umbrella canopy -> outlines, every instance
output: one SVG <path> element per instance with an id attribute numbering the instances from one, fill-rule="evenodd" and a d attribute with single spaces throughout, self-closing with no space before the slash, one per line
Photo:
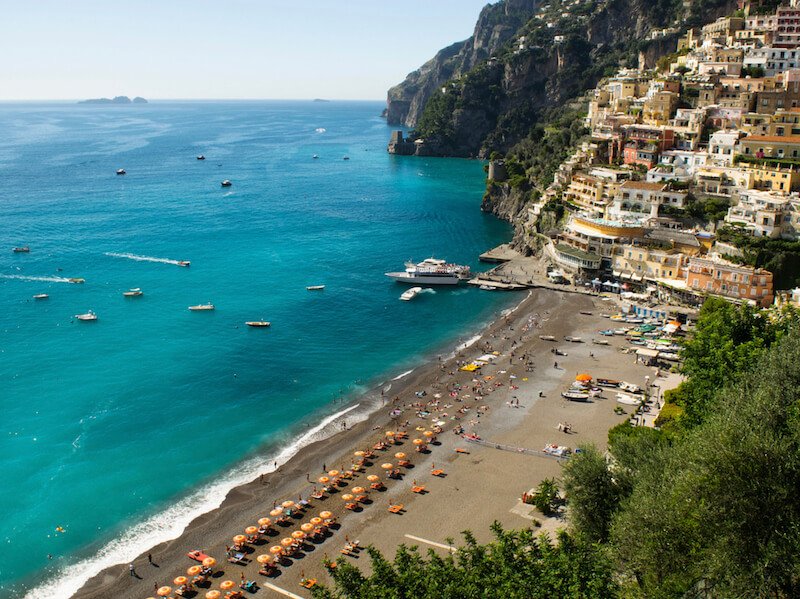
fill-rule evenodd
<path id="1" fill-rule="evenodd" d="M 212 557 L 208 557 L 203 560 L 202 565 L 208 567 L 212 567 L 216 565 L 216 559 Z"/>
<path id="2" fill-rule="evenodd" d="M 352 500 L 354 496 L 352 494 L 346 493 L 341 496 L 341 499 L 345 501 L 350 501 Z"/>
<path id="3" fill-rule="evenodd" d="M 318 478 L 318 482 L 323 483 L 321 484 L 326 484 L 330 482 L 330 478 L 327 476 L 322 476 Z"/>
<path id="4" fill-rule="evenodd" d="M 389 470 L 393 468 L 393 464 L 389 463 L 385 463 L 381 465 L 381 469 L 382 468 L 386 470 Z"/>
<path id="5" fill-rule="evenodd" d="M 423 444 L 425 443 L 422 439 L 416 438 L 411 442 L 415 445 L 418 446 L 424 445 Z"/>
<path id="6" fill-rule="evenodd" d="M 291 546 L 294 542 L 294 540 L 290 537 L 288 537 L 281 540 L 281 545 L 285 547 Z"/>
<path id="7" fill-rule="evenodd" d="M 157 595 L 163 597 L 165 597 L 169 595 L 172 591 L 171 587 L 167 586 L 161 586 L 157 591 Z"/>
<path id="8" fill-rule="evenodd" d="M 188 581 L 187 577 L 185 576 L 178 576 L 173 580 L 173 584 L 177 586 L 181 586 L 187 583 Z"/>
<path id="9" fill-rule="evenodd" d="M 271 554 L 276 555 L 283 553 L 283 548 L 280 546 L 275 545 L 277 546 L 272 546 L 269 550 Z"/>
<path id="10" fill-rule="evenodd" d="M 406 458 L 406 454 L 403 452 L 398 452 L 393 456 L 396 458 L 401 460 Z"/>
<path id="11" fill-rule="evenodd" d="M 302 531 L 307 533 L 312 531 L 315 525 L 309 522 L 307 523 L 303 523 L 300 527 Z"/>
<path id="12" fill-rule="evenodd" d="M 255 526 L 249 526 L 244 530 L 245 534 L 250 535 L 256 534 L 258 532 L 258 528 Z"/>
<path id="13" fill-rule="evenodd" d="M 588 382 L 592 381 L 592 376 L 586 373 L 581 373 L 576 376 L 576 381 L 581 382 Z"/>
<path id="14" fill-rule="evenodd" d="M 260 518 L 257 523 L 261 526 L 270 526 L 272 522 L 269 518 L 263 517 L 265 518 Z"/>
<path id="15" fill-rule="evenodd" d="M 328 472 L 328 475 L 331 477 L 336 477 L 341 473 L 337 470 L 333 469 Z"/>
<path id="16" fill-rule="evenodd" d="M 395 436 L 395 432 L 393 431 L 386 431 L 385 436 L 388 437 L 393 437 Z"/>
<path id="17" fill-rule="evenodd" d="M 187 574 L 190 576 L 194 576 L 198 575 L 201 571 L 202 567 L 198 565 L 190 566 L 187 570 Z"/>
<path id="18" fill-rule="evenodd" d="M 310 523 L 315 526 L 317 526 L 323 523 L 323 519 L 320 517 L 314 517 L 310 519 Z"/>
<path id="19" fill-rule="evenodd" d="M 235 535 L 232 540 L 235 545 L 240 545 L 245 543 L 247 538 L 243 535 Z"/>
<path id="20" fill-rule="evenodd" d="M 355 494 L 361 494 L 365 492 L 365 490 L 363 487 L 357 486 L 352 489 L 352 492 Z"/>
<path id="21" fill-rule="evenodd" d="M 261 554 L 256 558 L 259 564 L 265 564 L 270 563 L 274 561 L 274 559 L 271 555 L 267 554 Z"/>
<path id="22" fill-rule="evenodd" d="M 221 595 L 220 591 L 216 590 L 212 590 L 207 592 L 205 596 L 206 598 L 207 599 L 220 599 Z"/>
<path id="23" fill-rule="evenodd" d="M 234 581 L 230 580 L 226 580 L 221 583 L 220 584 L 220 589 L 225 590 L 229 590 L 235 587 L 235 585 Z"/>
<path id="24" fill-rule="evenodd" d="M 381 479 L 380 478 L 378 475 L 372 474 L 367 476 L 367 480 L 368 480 L 371 482 L 376 482 Z"/>
<path id="25" fill-rule="evenodd" d="M 288 500 L 281 503 L 282 507 L 287 509 L 291 508 L 295 506 L 295 502 L 291 500 Z"/>
<path id="26" fill-rule="evenodd" d="M 354 456 L 359 457 L 363 457 L 365 454 L 365 452 L 361 450 L 359 450 L 354 452 Z"/>
<path id="27" fill-rule="evenodd" d="M 434 436 L 434 433 L 431 431 L 427 430 L 422 433 L 425 437 L 429 437 L 429 438 Z"/>
<path id="28" fill-rule="evenodd" d="M 291 535 L 293 539 L 298 539 L 296 540 L 304 539 L 306 536 L 305 532 L 301 531 L 293 531 Z"/>
<path id="29" fill-rule="evenodd" d="M 280 516 L 283 512 L 284 511 L 280 508 L 275 508 L 270 511 L 270 515 L 274 517 Z"/>
<path id="30" fill-rule="evenodd" d="M 327 511 L 324 511 L 320 512 L 319 517 L 321 517 L 324 521 L 324 519 L 328 519 L 332 517 L 332 512 L 325 510 Z"/>

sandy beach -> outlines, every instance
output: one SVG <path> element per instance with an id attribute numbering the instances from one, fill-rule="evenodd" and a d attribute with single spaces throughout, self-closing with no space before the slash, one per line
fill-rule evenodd
<path id="1" fill-rule="evenodd" d="M 615 413 L 615 391 L 587 403 L 569 402 L 560 396 L 579 372 L 642 384 L 646 375 L 653 379 L 654 369 L 636 363 L 634 357 L 618 350 L 627 344 L 619 337 L 610 338 L 610 346 L 590 342 L 610 322 L 599 315 L 617 313 L 616 304 L 597 297 L 537 289 L 510 314 L 493 323 L 476 343 L 445 362 L 436 359 L 395 384 L 384 399 L 386 405 L 358 425 L 305 448 L 274 473 L 231 491 L 221 507 L 194 520 L 179 538 L 152 548 L 134 561 L 137 577 L 130 576 L 127 563 L 112 567 L 95 576 L 74 596 L 82 598 L 145 598 L 154 594 L 154 587 L 169 584 L 194 564 L 185 553 L 198 548 L 218 559 L 218 571 L 209 586 L 199 588 L 199 598 L 225 580 L 239 581 L 241 576 L 259 582 L 258 596 L 310 596 L 300 584 L 302 577 L 330 582 L 322 562 L 339 557 L 347 539 L 376 547 L 391 557 L 400 543 L 447 552 L 451 538 L 458 546 L 462 531 L 470 529 L 481 542 L 491 540 L 490 524 L 496 521 L 509 528 L 529 527 L 540 521 L 542 530 L 554 530 L 566 523 L 560 518 L 546 518 L 519 499 L 546 477 L 560 478 L 561 466 L 557 459 L 539 454 L 547 443 L 573 447 L 589 442 L 604 448 L 608 429 L 629 417 Z M 234 537 L 286 499 L 308 498 L 324 468 L 348 469 L 357 459 L 352 452 L 371 448 L 391 431 L 406 431 L 409 437 L 376 453 L 357 474 L 336 492 L 316 501 L 288 527 L 277 526 L 277 534 L 247 548 L 247 565 L 228 564 L 224 556 Z M 332 511 L 338 522 L 323 542 L 311 543 L 270 578 L 258 574 L 257 558 L 323 510 Z M 358 485 L 369 489 L 368 474 L 380 475 L 386 490 L 369 492 L 369 500 L 356 511 L 347 510 L 342 496 Z M 418 453 L 411 441 L 440 422 L 442 431 L 428 453 Z M 382 463 L 396 464 L 395 452 L 405 452 L 413 466 L 401 469 L 401 480 L 387 479 Z M 458 370 L 459 366 L 491 351 L 499 354 L 492 363 L 473 373 Z M 363 567 L 370 561 L 363 550 L 348 557 Z M 455 433 L 461 431 L 479 436 L 482 444 L 473 443 Z M 403 504 L 400 514 L 388 512 L 389 504 Z M 558 423 L 570 423 L 571 433 L 559 431 Z M 426 487 L 424 493 L 412 493 L 412 484 Z M 581 337 L 582 343 L 567 342 L 565 336 Z M 540 340 L 539 335 L 553 335 L 557 341 Z M 554 348 L 568 355 L 553 356 Z M 434 464 L 443 474 L 433 476 Z M 154 566 L 148 563 L 147 553 L 152 554 Z"/>

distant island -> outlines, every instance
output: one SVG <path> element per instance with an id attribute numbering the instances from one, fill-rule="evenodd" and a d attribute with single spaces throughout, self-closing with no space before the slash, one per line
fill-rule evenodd
<path id="1" fill-rule="evenodd" d="M 324 99 L 316 98 L 311 101 L 315 102 L 330 102 L 330 100 Z"/>
<path id="2" fill-rule="evenodd" d="M 131 100 L 128 96 L 117 96 L 113 98 L 100 98 L 83 100 L 78 102 L 80 104 L 145 104 L 149 102 L 143 97 L 135 97 Z"/>

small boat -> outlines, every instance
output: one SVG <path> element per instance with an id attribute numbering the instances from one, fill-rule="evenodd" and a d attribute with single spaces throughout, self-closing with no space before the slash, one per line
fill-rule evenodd
<path id="1" fill-rule="evenodd" d="M 98 317 L 91 309 L 87 313 L 75 315 L 75 318 L 80 321 L 96 321 Z"/>
<path id="2" fill-rule="evenodd" d="M 116 174 L 119 175 L 125 175 L 126 173 L 125 169 L 119 168 L 121 169 L 117 169 Z"/>
<path id="3" fill-rule="evenodd" d="M 343 159 L 344 160 L 346 161 L 350 159 L 349 156 L 344 156 Z"/>
<path id="4" fill-rule="evenodd" d="M 606 387 L 619 387 L 620 381 L 615 380 L 611 379 L 598 378 L 594 380 L 598 385 Z"/>
<path id="5" fill-rule="evenodd" d="M 591 316 L 594 314 L 590 311 L 580 311 L 580 314 L 590 316 Z"/>
<path id="6" fill-rule="evenodd" d="M 614 335 L 614 331 L 611 329 L 606 329 L 608 330 L 599 331 L 599 334 L 605 336 L 612 336 Z"/>
<path id="7" fill-rule="evenodd" d="M 636 398 L 626 394 L 617 394 L 616 399 L 617 402 L 622 404 L 629 405 L 638 405 L 642 403 L 641 398 Z"/>
<path id="8" fill-rule="evenodd" d="M 564 336 L 565 341 L 576 343 L 581 343 L 583 342 L 582 338 L 578 337 L 568 336 Z"/>
<path id="9" fill-rule="evenodd" d="M 245 322 L 245 324 L 250 327 L 259 328 L 264 328 L 268 327 L 272 324 L 271 323 L 267 321 L 249 321 Z"/>
<path id="10" fill-rule="evenodd" d="M 489 285 L 485 284 L 481 284 L 479 287 L 480 290 L 489 291 L 493 291 L 498 289 L 494 286 Z"/>
<path id="11" fill-rule="evenodd" d="M 191 263 L 190 261 L 179 261 L 178 264 L 178 266 L 184 267 L 188 267 L 192 264 Z"/>
<path id="12" fill-rule="evenodd" d="M 541 340 L 548 341 L 556 341 L 556 340 L 555 336 L 551 335 L 539 335 L 539 339 Z"/>
<path id="13" fill-rule="evenodd" d="M 314 291 L 323 290 L 325 287 L 325 285 L 315 285 L 311 286 L 307 286 L 306 289 L 309 291 Z"/>
<path id="14" fill-rule="evenodd" d="M 618 335 L 622 336 L 623 335 L 627 335 L 629 331 L 629 329 L 622 328 L 620 329 L 615 329 L 613 332 L 614 335 Z"/>
<path id="15" fill-rule="evenodd" d="M 205 304 L 195 305 L 187 307 L 189 311 L 211 311 L 215 310 L 215 306 L 210 303 Z"/>
<path id="16" fill-rule="evenodd" d="M 570 401 L 588 402 L 589 398 L 589 394 L 584 392 L 574 391 L 567 391 L 561 393 L 562 397 Z"/>
<path id="17" fill-rule="evenodd" d="M 603 345 L 607 346 L 610 345 L 609 341 L 608 341 L 604 339 L 592 339 L 592 343 L 598 345 Z"/>
<path id="18" fill-rule="evenodd" d="M 129 290 L 124 292 L 123 291 L 123 296 L 126 297 L 138 297 L 143 295 L 143 293 L 140 288 L 133 288 Z"/>
<path id="19" fill-rule="evenodd" d="M 81 284 L 85 283 L 85 279 L 81 278 L 69 278 L 68 281 L 70 283 L 77 284 Z"/>
<path id="20" fill-rule="evenodd" d="M 27 253 L 31 252 L 29 246 L 23 246 L 19 247 L 15 247 L 11 250 L 15 253 Z"/>
<path id="21" fill-rule="evenodd" d="M 33 299 L 37 300 L 48 299 L 50 295 L 46 294 L 42 293 L 43 294 L 39 294 L 33 295 Z"/>
<path id="22" fill-rule="evenodd" d="M 232 182 L 231 181 L 226 179 L 221 182 L 221 186 L 224 187 L 230 187 L 232 186 Z"/>
<path id="23" fill-rule="evenodd" d="M 204 160 L 205 160 L 205 156 L 201 154 L 196 157 L 196 159 L 201 161 Z"/>
<path id="24" fill-rule="evenodd" d="M 422 291 L 422 287 L 412 287 L 404 292 L 399 299 L 403 301 L 409 301 L 413 299 Z"/>
<path id="25" fill-rule="evenodd" d="M 637 394 L 641 392 L 641 388 L 637 385 L 629 383 L 623 381 L 619 385 L 620 388 L 627 392 Z"/>
<path id="26" fill-rule="evenodd" d="M 315 154 L 311 157 L 314 159 L 319 159 L 319 156 L 316 154 Z"/>

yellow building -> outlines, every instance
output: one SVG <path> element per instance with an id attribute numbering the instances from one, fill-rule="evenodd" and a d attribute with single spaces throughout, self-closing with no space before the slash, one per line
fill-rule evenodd
<path id="1" fill-rule="evenodd" d="M 747 189 L 768 190 L 774 193 L 787 194 L 791 192 L 800 190 L 800 171 L 795 167 L 786 167 L 772 166 L 765 164 L 752 164 L 742 163 L 742 167 L 752 174 L 752 179 Z"/>
<path id="2" fill-rule="evenodd" d="M 637 280 L 654 280 L 659 279 L 678 280 L 686 277 L 684 269 L 690 259 L 684 254 L 674 249 L 666 249 L 634 245 L 630 244 L 618 248 L 619 253 L 613 257 L 613 270 L 619 273 L 624 280 L 625 275 L 636 275 Z"/>
<path id="3" fill-rule="evenodd" d="M 645 124 L 657 126 L 663 125 L 667 125 L 677 109 L 679 101 L 678 94 L 668 91 L 661 91 L 653 94 L 650 98 L 646 99 L 643 106 L 642 119 Z"/>

